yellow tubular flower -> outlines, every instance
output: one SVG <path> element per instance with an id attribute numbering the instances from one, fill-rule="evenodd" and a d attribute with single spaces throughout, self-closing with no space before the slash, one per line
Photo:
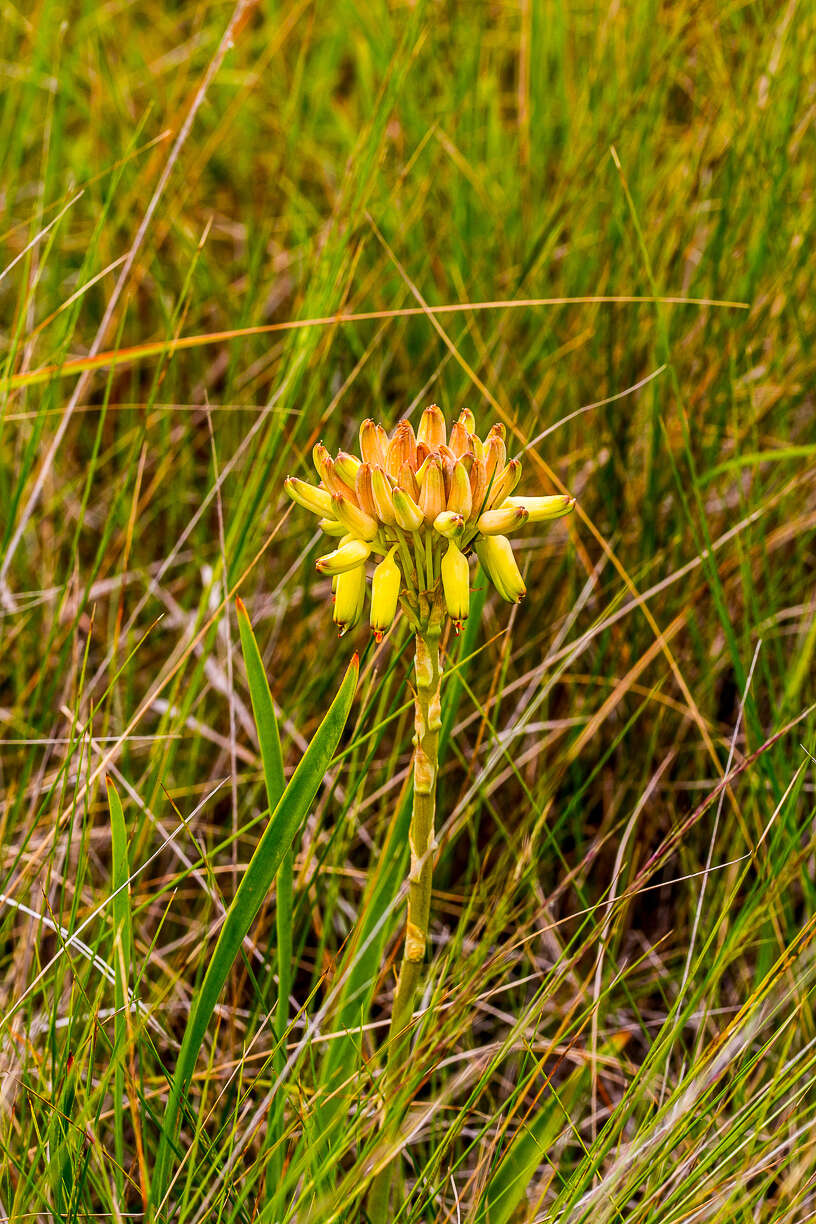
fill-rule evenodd
<path id="1" fill-rule="evenodd" d="M 361 464 L 359 459 L 352 455 L 346 452 L 340 451 L 334 464 L 334 470 L 341 480 L 352 489 L 354 489 L 357 472 Z"/>
<path id="2" fill-rule="evenodd" d="M 503 469 L 496 472 L 492 481 L 489 485 L 488 496 L 488 508 L 500 506 L 513 491 L 518 483 L 521 475 L 521 462 L 517 459 L 512 459 Z"/>
<path id="3" fill-rule="evenodd" d="M 431 525 L 439 514 L 446 508 L 446 498 L 443 472 L 440 460 L 435 456 L 431 456 L 428 461 L 428 465 L 424 479 L 421 483 L 419 504 L 427 524 Z"/>
<path id="4" fill-rule="evenodd" d="M 402 584 L 402 574 L 394 558 L 396 545 L 376 567 L 373 574 L 370 619 L 371 628 L 374 632 L 376 640 L 380 641 L 384 632 L 390 628 L 395 618 Z"/>
<path id="5" fill-rule="evenodd" d="M 529 523 L 534 523 L 556 519 L 571 512 L 575 504 L 575 499 L 567 495 L 555 495 L 538 497 L 510 497 L 504 502 L 502 508 L 509 505 L 527 510 Z"/>
<path id="6" fill-rule="evenodd" d="M 323 518 L 319 521 L 318 525 L 325 534 L 334 537 L 341 538 L 347 534 L 347 527 L 335 519 Z"/>
<path id="7" fill-rule="evenodd" d="M 471 485 L 465 465 L 461 460 L 456 460 L 452 470 L 450 480 L 450 488 L 447 500 L 447 509 L 462 516 L 466 521 L 470 516 L 473 503 Z"/>
<path id="8" fill-rule="evenodd" d="M 287 477 L 284 483 L 285 491 L 292 500 L 306 509 L 321 517 L 335 517 L 330 494 L 325 490 L 293 477 Z"/>
<path id="9" fill-rule="evenodd" d="M 473 462 L 469 476 L 472 504 L 470 517 L 475 518 L 486 508 L 485 504 L 488 485 L 484 458 L 476 458 Z"/>
<path id="10" fill-rule="evenodd" d="M 370 419 L 366 419 L 360 427 L 360 444 L 362 461 L 385 467 L 387 456 L 388 436 L 382 425 L 376 423 Z"/>
<path id="11" fill-rule="evenodd" d="M 434 404 L 424 410 L 417 433 L 417 441 L 426 442 L 433 450 L 446 443 L 446 429 L 444 417 L 438 406 Z"/>
<path id="12" fill-rule="evenodd" d="M 332 499 L 332 506 L 335 517 L 346 526 L 347 531 L 365 541 L 372 541 L 377 534 L 379 526 L 376 519 L 340 495 L 334 495 Z"/>
<path id="13" fill-rule="evenodd" d="M 481 563 L 500 595 L 509 602 L 519 602 L 527 592 L 509 541 L 505 536 L 484 536 L 476 545 L 476 551 Z"/>
<path id="14" fill-rule="evenodd" d="M 502 472 L 506 465 L 506 447 L 503 438 L 491 432 L 486 442 L 485 447 L 488 482 L 492 481 L 496 473 Z"/>
<path id="15" fill-rule="evenodd" d="M 372 494 L 377 516 L 381 522 L 387 525 L 393 524 L 395 520 L 392 486 L 385 471 L 378 466 L 372 469 Z"/>
<path id="16" fill-rule="evenodd" d="M 476 528 L 484 536 L 502 535 L 522 525 L 528 517 L 526 509 L 522 507 L 509 506 L 487 511 L 477 519 Z"/>
<path id="17" fill-rule="evenodd" d="M 467 559 L 454 540 L 452 540 L 441 562 L 441 575 L 447 611 L 453 621 L 457 635 L 461 628 L 461 623 L 467 618 L 469 610 L 469 568 Z"/>
<path id="18" fill-rule="evenodd" d="M 318 476 L 324 484 L 328 485 L 327 475 L 332 463 L 330 454 L 322 442 L 315 443 L 312 453 L 314 466 Z"/>
<path id="19" fill-rule="evenodd" d="M 420 508 L 411 496 L 399 486 L 393 489 L 392 494 L 396 523 L 403 530 L 410 532 L 418 532 L 424 521 L 424 516 Z"/>
<path id="20" fill-rule="evenodd" d="M 364 605 L 366 585 L 365 564 L 359 564 L 350 569 L 339 573 L 333 581 L 335 590 L 333 618 L 341 637 L 358 622 Z"/>
<path id="21" fill-rule="evenodd" d="M 434 529 L 441 535 L 446 538 L 451 539 L 461 534 L 464 527 L 464 520 L 463 516 L 449 510 L 441 512 L 434 521 Z"/>
<path id="22" fill-rule="evenodd" d="M 326 574 L 340 574 L 364 563 L 370 554 L 371 550 L 369 544 L 359 539 L 346 536 L 338 548 L 317 560 L 316 566 L 319 571 Z"/>

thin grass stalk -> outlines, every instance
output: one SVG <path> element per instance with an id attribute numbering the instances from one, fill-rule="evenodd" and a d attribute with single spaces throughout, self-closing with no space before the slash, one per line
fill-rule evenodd
<path id="1" fill-rule="evenodd" d="M 436 789 L 441 718 L 441 688 L 440 637 L 443 608 L 434 603 L 426 630 L 415 634 L 415 726 L 413 772 L 413 799 L 409 838 L 411 858 L 408 885 L 407 912 L 403 954 L 390 1021 L 383 1089 L 383 1106 L 386 1120 L 409 1052 L 414 1002 L 421 976 L 428 937 L 433 868 Z M 383 1224 L 387 1221 L 391 1186 L 401 1162 L 398 1155 L 374 1177 L 369 1196 L 368 1213 L 371 1224 Z"/>

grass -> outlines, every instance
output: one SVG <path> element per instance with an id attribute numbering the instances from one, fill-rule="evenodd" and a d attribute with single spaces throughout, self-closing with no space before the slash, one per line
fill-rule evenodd
<path id="1" fill-rule="evenodd" d="M 530 596 L 510 615 L 475 575 L 474 615 L 461 642 L 447 641 L 439 832 L 429 956 L 410 1072 L 393 1109 L 406 1109 L 397 1221 L 798 1224 L 816 1215 L 813 801 L 816 499 L 813 104 L 816 22 L 805 5 L 561 5 L 308 4 L 125 6 L 41 1 L 3 8 L 0 24 L 0 845 L 0 1219 L 361 1222 L 372 1172 L 392 1153 L 378 1130 L 380 1059 L 400 951 L 410 750 L 409 633 L 399 625 L 378 649 L 362 629 L 338 643 L 306 515 L 284 503 L 282 477 L 305 474 L 313 442 L 349 447 L 364 415 L 393 422 L 431 402 L 504 422 L 525 458 L 524 492 L 576 494 L 574 520 L 526 533 L 520 554 Z M 205 1033 L 164 1198 L 150 1198 L 173 1068 L 223 920 L 270 816 L 233 595 L 244 599 L 267 669 L 289 781 L 360 649 L 360 683 L 346 732 L 298 837 L 250 929 Z M 106 777 L 121 800 L 122 817 L 107 804 Z"/>

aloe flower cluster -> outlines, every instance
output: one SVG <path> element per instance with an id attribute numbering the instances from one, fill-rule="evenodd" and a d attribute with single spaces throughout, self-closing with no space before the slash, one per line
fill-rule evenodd
<path id="1" fill-rule="evenodd" d="M 445 420 L 439 406 L 426 407 L 416 433 L 410 421 L 401 419 L 390 438 L 383 426 L 367 418 L 360 427 L 360 458 L 341 450 L 334 459 L 320 442 L 312 451 L 319 487 L 289 476 L 284 485 L 291 499 L 319 516 L 322 531 L 338 540 L 337 547 L 317 560 L 317 569 L 333 578 L 334 618 L 341 635 L 359 623 L 365 609 L 368 558 L 381 558 L 373 570 L 369 621 L 378 641 L 393 623 L 400 603 L 415 632 L 423 629 L 441 597 L 458 633 L 469 612 L 469 555 L 474 552 L 502 599 L 517 603 L 525 594 L 524 584 L 507 535 L 525 523 L 558 518 L 572 510 L 574 499 L 567 496 L 514 497 L 523 467 L 518 459 L 507 460 L 505 426 L 494 423 L 483 441 L 476 432 L 474 415 L 465 409 L 447 434 Z"/>

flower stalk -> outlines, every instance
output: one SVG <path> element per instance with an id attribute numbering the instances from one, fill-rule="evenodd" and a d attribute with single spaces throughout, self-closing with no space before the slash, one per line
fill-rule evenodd
<path id="1" fill-rule="evenodd" d="M 386 1102 L 392 1097 L 409 1053 L 414 1003 L 421 978 L 428 937 L 435 842 L 435 815 L 439 741 L 441 726 L 441 684 L 440 639 L 444 608 L 437 599 L 431 608 L 426 629 L 415 636 L 415 724 L 413 770 L 413 802 L 409 833 L 410 857 L 405 938 L 389 1028 L 383 1097 Z M 389 1220 L 388 1205 L 396 1162 L 389 1162 L 374 1178 L 369 1195 L 368 1216 L 373 1224 Z"/>

